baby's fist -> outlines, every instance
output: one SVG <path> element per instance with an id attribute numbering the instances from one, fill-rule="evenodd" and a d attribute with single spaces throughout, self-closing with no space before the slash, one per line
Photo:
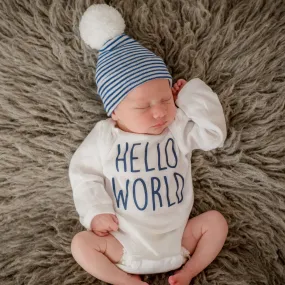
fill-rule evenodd
<path id="1" fill-rule="evenodd" d="M 118 229 L 118 220 L 116 216 L 112 214 L 100 214 L 96 216 L 92 219 L 91 226 L 92 230 L 96 235 L 101 236 L 106 236 L 112 231 L 117 231 Z"/>
<path id="2" fill-rule="evenodd" d="M 178 96 L 178 94 L 187 82 L 187 81 L 183 79 L 179 79 L 173 86 L 172 88 L 172 92 L 174 99 L 174 101 L 176 101 Z"/>

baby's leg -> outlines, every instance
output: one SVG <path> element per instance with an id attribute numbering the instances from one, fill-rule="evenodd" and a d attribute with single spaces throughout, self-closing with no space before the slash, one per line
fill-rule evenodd
<path id="1" fill-rule="evenodd" d="M 111 235 L 103 237 L 98 236 L 92 232 L 85 231 L 77 234 L 74 237 L 71 244 L 71 249 L 73 257 L 82 268 L 95 277 L 103 281 L 111 284 L 126 285 L 128 284 L 133 285 L 142 285 L 147 283 L 143 282 L 138 278 L 134 277 L 119 269 L 114 263 L 119 262 L 122 256 L 123 252 L 123 248 L 120 242 Z"/>
<path id="2" fill-rule="evenodd" d="M 169 284 L 174 285 L 189 284 L 192 278 L 194 277 L 207 267 L 217 256 L 222 248 L 226 239 L 228 231 L 228 226 L 226 221 L 220 213 L 216 211 L 209 211 L 189 220 L 184 232 L 182 240 L 182 246 L 188 250 L 192 256 L 191 257 L 181 270 L 177 271 L 174 275 L 169 277 Z"/>

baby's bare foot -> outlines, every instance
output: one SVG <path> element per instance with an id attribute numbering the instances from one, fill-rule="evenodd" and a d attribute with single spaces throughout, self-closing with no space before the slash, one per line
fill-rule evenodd
<path id="1" fill-rule="evenodd" d="M 181 269 L 181 270 L 176 271 L 174 275 L 170 276 L 168 280 L 170 285 L 189 285 L 191 281 L 192 278 L 188 275 L 190 274 L 185 271 L 186 270 Z"/>

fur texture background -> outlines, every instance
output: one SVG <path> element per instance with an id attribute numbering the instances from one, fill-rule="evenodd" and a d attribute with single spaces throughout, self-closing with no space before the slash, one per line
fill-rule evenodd
<path id="1" fill-rule="evenodd" d="M 218 94 L 224 108 L 228 129 L 228 137 L 224 148 L 209 152 L 196 151 L 192 157 L 195 195 L 194 216 L 211 209 L 215 209 L 223 213 L 229 224 L 229 235 L 222 251 L 217 259 L 194 280 L 194 284 L 242 285 L 251 284 L 285 284 L 285 5 L 283 0 L 145 0 L 115 0 L 106 2 L 118 9 L 122 14 L 126 22 L 128 34 L 159 55 L 163 57 L 175 79 L 200 77 Z M 70 244 L 72 237 L 83 228 L 79 224 L 73 201 L 67 173 L 69 162 L 73 153 L 97 121 L 106 117 L 101 103 L 96 94 L 96 87 L 93 79 L 97 53 L 87 48 L 79 39 L 78 24 L 81 14 L 95 1 L 79 0 L 1 0 L 0 5 L 0 223 L 0 285 L 40 285 L 103 284 L 85 272 L 76 264 L 71 255 Z M 145 280 L 151 284 L 167 284 L 168 273 L 152 276 L 145 276 Z"/>

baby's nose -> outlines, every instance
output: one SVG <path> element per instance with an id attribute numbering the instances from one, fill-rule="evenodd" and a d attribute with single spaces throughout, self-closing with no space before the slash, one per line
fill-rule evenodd
<path id="1" fill-rule="evenodd" d="M 155 119 L 164 117 L 165 116 L 167 112 L 166 113 L 166 108 L 160 104 L 158 104 L 154 106 L 153 105 L 152 110 L 153 116 Z"/>

